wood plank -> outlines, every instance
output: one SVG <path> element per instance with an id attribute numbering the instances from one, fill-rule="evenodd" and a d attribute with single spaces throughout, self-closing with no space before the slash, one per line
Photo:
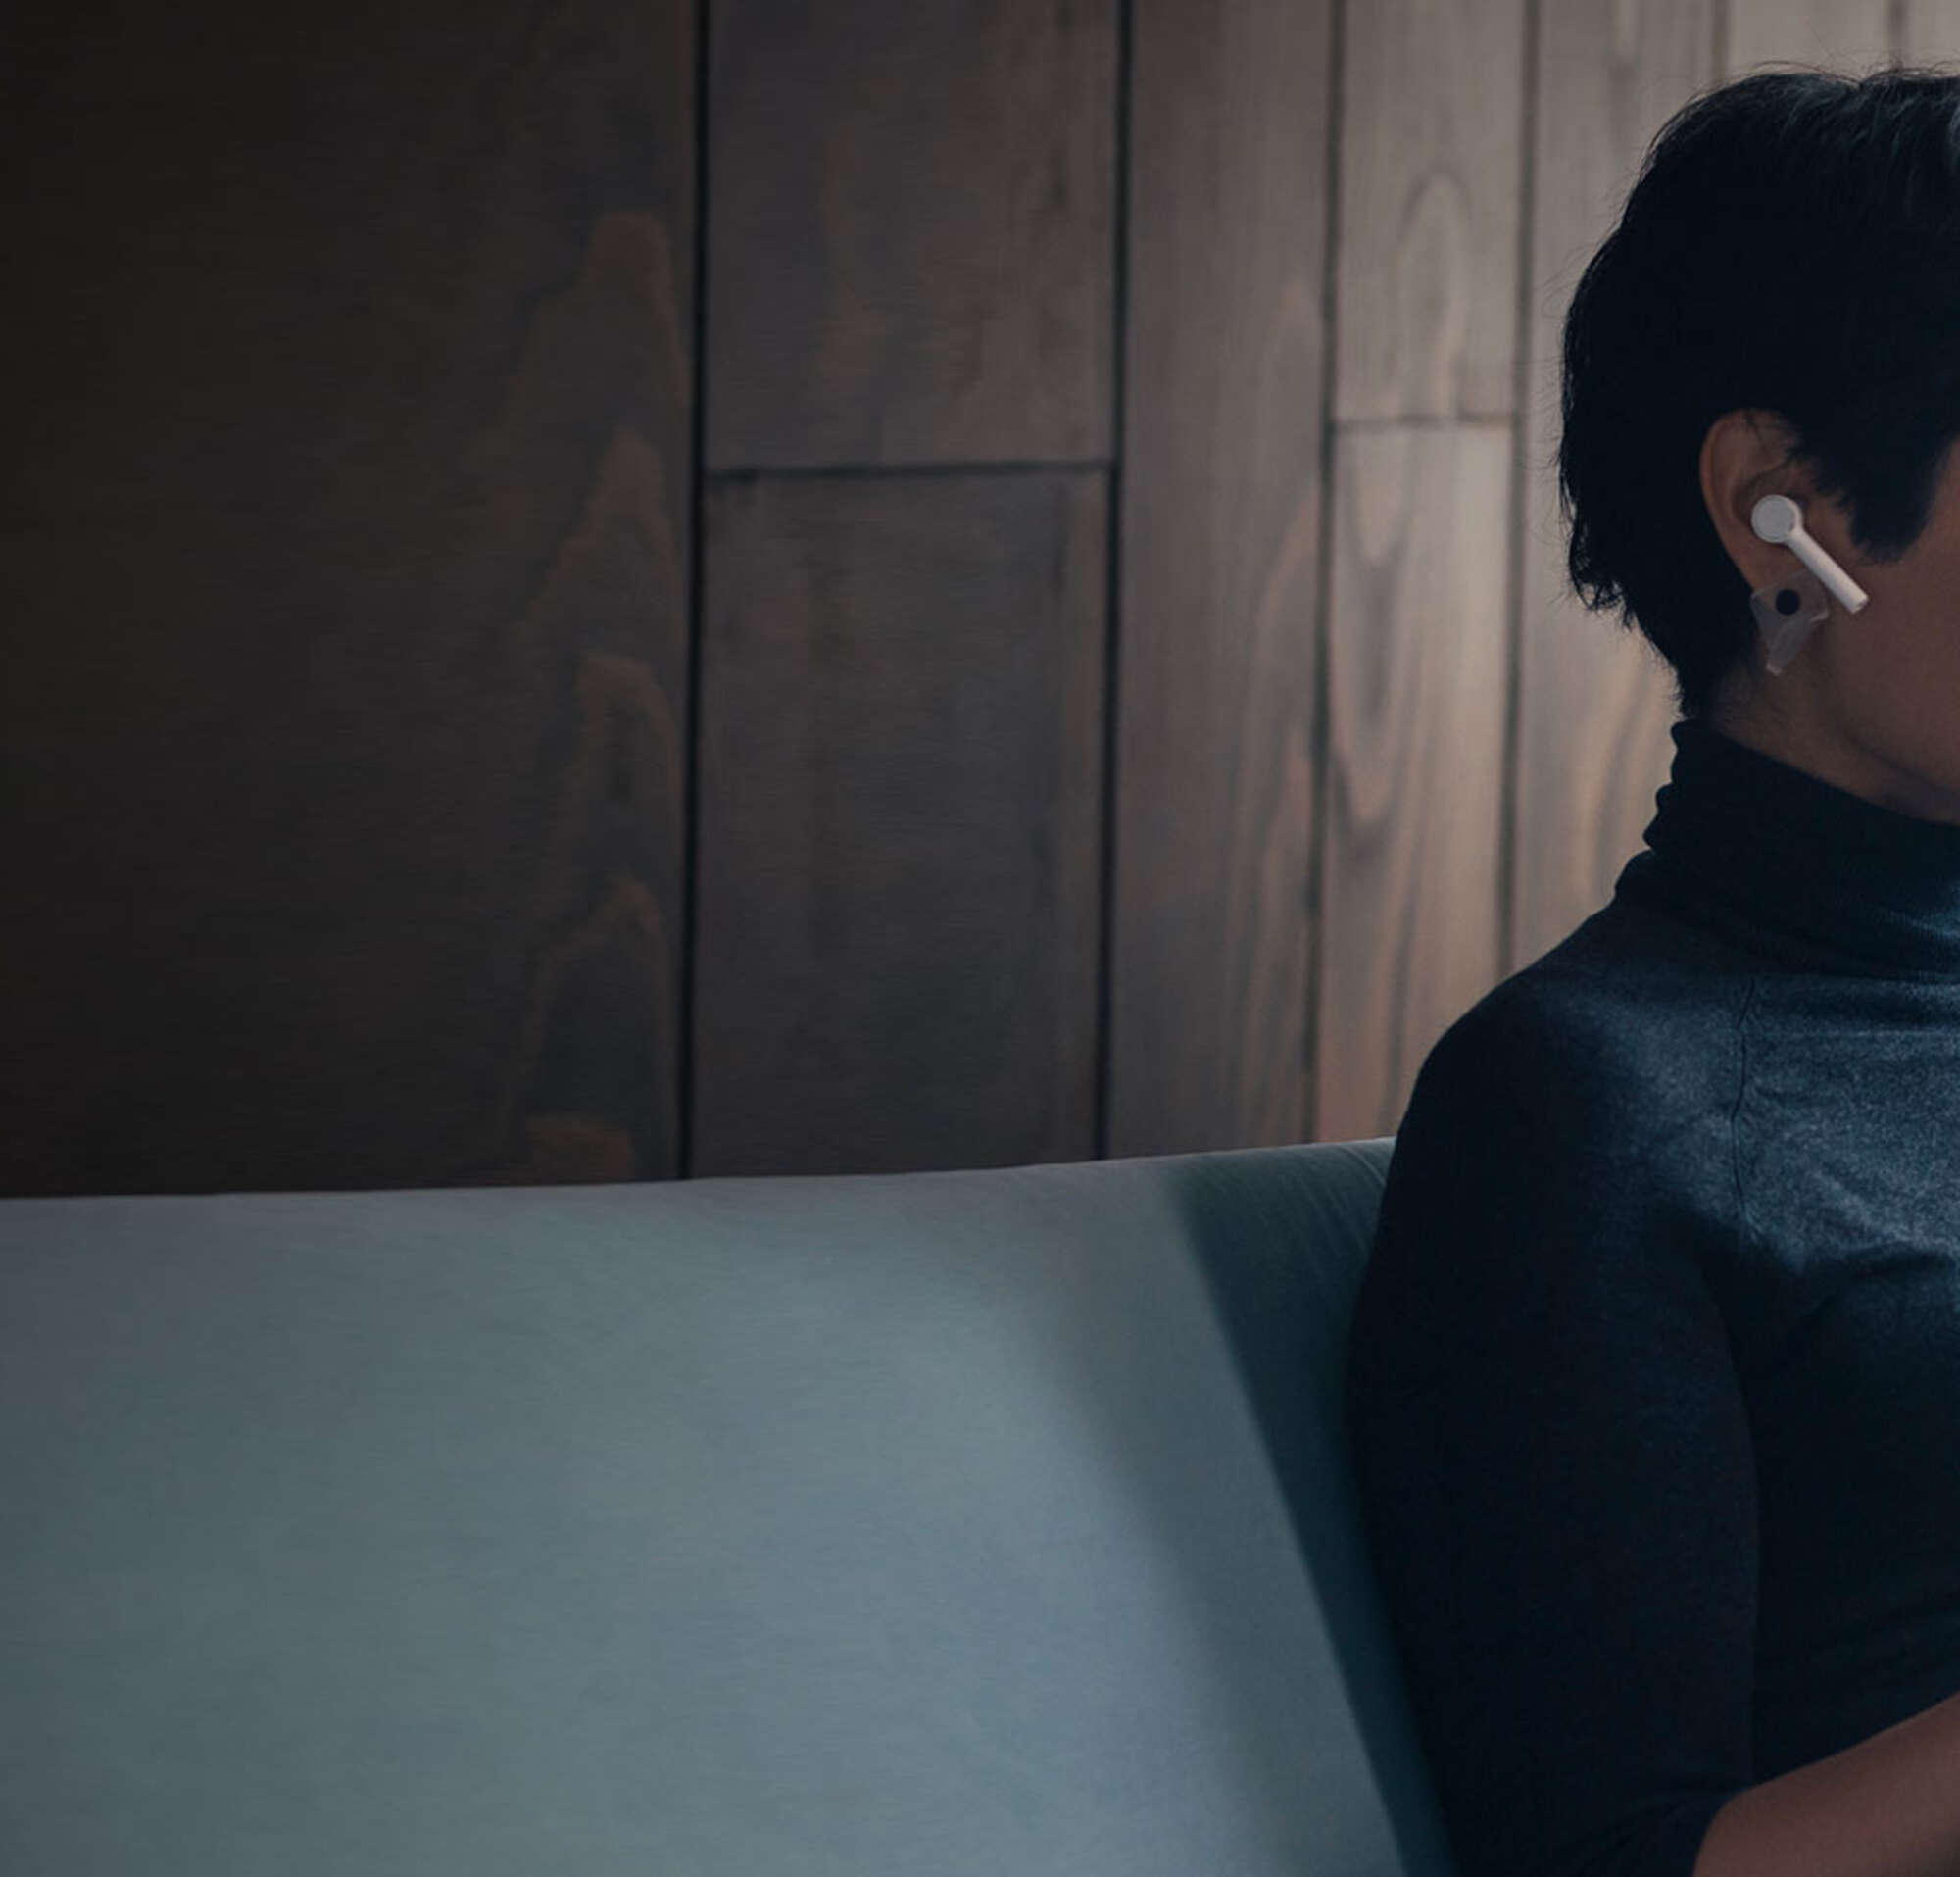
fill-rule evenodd
<path id="1" fill-rule="evenodd" d="M 1343 87 L 1337 320 L 1339 358 L 1334 413 L 1338 420 L 1499 416 L 1513 411 L 1525 17 L 1524 0 L 1384 0 L 1348 9 Z"/>
<path id="2" fill-rule="evenodd" d="M 813 8 L 801 0 L 715 0 L 711 40 L 707 450 L 710 468 L 1102 458 L 1109 451 L 1116 0 L 1055 6 L 1053 0 L 857 0 Z"/>
<path id="3" fill-rule="evenodd" d="M 6 1072 L 0 1079 L 0 1188 L 12 1193 L 421 1185 L 461 1178 L 664 1175 L 676 1170 L 680 845 L 685 738 L 694 167 L 694 8 L 684 0 L 575 0 L 291 15 L 204 6 L 46 16 L 0 81 L 11 268 L 0 401 L 15 431 L 0 495 L 0 602 L 13 628 L 0 711 L 10 917 L 0 924 Z"/>
<path id="4" fill-rule="evenodd" d="M 1851 76 L 1891 61 L 1893 40 L 1888 0 L 1727 0 L 1721 19 L 1717 66 L 1726 79 L 1765 65 L 1816 64 Z"/>
<path id="5" fill-rule="evenodd" d="M 1318 951 L 1314 995 L 1314 1139 L 1351 1138 L 1394 1131 L 1422 1060 L 1440 1033 L 1500 976 L 1500 863 L 1510 635 L 1510 498 L 1513 456 L 1526 14 L 1523 1 L 1397 0 L 1349 12 L 1342 83 L 1332 553 L 1328 630 L 1326 789 L 1322 800 Z"/>
<path id="6" fill-rule="evenodd" d="M 1366 1138 L 1396 1131 L 1422 1060 L 1444 1029 L 1499 978 L 1497 845 L 1501 826 L 1507 672 L 1506 573 L 1512 449 L 1508 423 L 1338 430 L 1329 654 L 1329 769 L 1323 829 L 1322 962 L 1318 982 L 1316 1140 Z"/>
<path id="7" fill-rule="evenodd" d="M 1901 61 L 1913 64 L 1951 64 L 1960 60 L 1960 0 L 1897 0 L 1896 48 Z"/>
<path id="8" fill-rule="evenodd" d="M 1094 1155 L 1107 497 L 1103 471 L 732 479 L 712 485 L 708 518 L 701 712 L 698 923 L 691 1171 L 697 1175 L 909 1170 L 1086 1159 Z"/>
<path id="9" fill-rule="evenodd" d="M 1308 871 L 1314 813 L 1311 738 L 1317 642 L 1331 17 L 1327 0 L 1139 0 L 1134 21 L 1114 911 L 1107 1153 L 1126 1157 L 1301 1139 L 1307 1060 Z"/>
<path id="10" fill-rule="evenodd" d="M 1644 638 L 1621 626 L 1616 614 L 1589 614 L 1569 584 L 1566 529 L 1557 499 L 1561 348 L 1565 317 L 1584 267 L 1617 222 L 1649 141 L 1667 118 L 1712 77 L 1712 0 L 1650 0 L 1631 16 L 1584 8 L 1549 8 L 1542 15 L 1536 96 L 1533 272 L 1525 344 L 1531 391 L 1525 418 L 1525 483 L 1521 539 L 1522 610 L 1515 756 L 1516 787 L 1508 972 L 1540 956 L 1609 900 L 1620 868 L 1640 847 L 1674 753 L 1668 730 L 1676 716 L 1670 668 Z"/>

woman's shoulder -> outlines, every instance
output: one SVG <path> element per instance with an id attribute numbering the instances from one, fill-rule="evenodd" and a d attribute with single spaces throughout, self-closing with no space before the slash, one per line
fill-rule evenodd
<path id="1" fill-rule="evenodd" d="M 1493 988 L 1447 1028 L 1425 1059 L 1396 1137 L 1350 1340 L 1380 1376 L 1399 1373 L 1435 1335 L 1455 1351 L 1512 1349 L 1522 1359 L 1542 1354 L 1550 1299 L 1571 1322 L 1606 1323 L 1664 1298 L 1695 1309 L 1700 1279 L 1736 1239 L 1735 1116 L 1742 1062 L 1736 1020 L 1748 997 L 1743 984 L 1727 1006 L 1705 994 L 1644 998 L 1614 979 L 1541 962 Z"/>
<path id="2" fill-rule="evenodd" d="M 1623 970 L 1605 948 L 1558 947 L 1489 989 L 1437 1038 L 1420 1066 L 1397 1133 L 1426 1148 L 1433 1139 L 1476 1144 L 1485 1152 L 1554 1154 L 1566 1167 L 1652 1162 L 1666 1143 L 1693 1157 L 1724 1151 L 1743 1064 L 1740 1025 L 1749 998 L 1749 975 L 1697 968 L 1670 973 L 1638 957 Z"/>

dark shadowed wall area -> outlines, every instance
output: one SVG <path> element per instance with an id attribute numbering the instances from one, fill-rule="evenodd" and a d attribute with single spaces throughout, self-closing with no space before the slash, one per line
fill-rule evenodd
<path id="1" fill-rule="evenodd" d="M 981 1166 L 1391 1132 L 1424 1052 L 1457 1013 L 1603 902 L 1666 774 L 1668 691 L 1656 662 L 1566 595 L 1554 485 L 1557 323 L 1656 126 L 1698 86 L 1769 60 L 1862 65 L 1960 51 L 1960 5 L 1696 0 L 1567 7 L 1534 0 L 485 0 L 268 8 L 29 3 L 0 22 L 0 162 L 9 256 L 0 378 L 0 1189 L 8 1194 L 339 1188 Z"/>

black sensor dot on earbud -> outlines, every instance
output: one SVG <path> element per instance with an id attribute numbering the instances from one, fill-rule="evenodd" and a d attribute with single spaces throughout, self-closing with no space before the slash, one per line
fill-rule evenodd
<path id="1" fill-rule="evenodd" d="M 1779 613 L 1788 616 L 1797 612 L 1801 603 L 1799 594 L 1793 589 L 1787 587 L 1778 591 L 1774 602 Z"/>

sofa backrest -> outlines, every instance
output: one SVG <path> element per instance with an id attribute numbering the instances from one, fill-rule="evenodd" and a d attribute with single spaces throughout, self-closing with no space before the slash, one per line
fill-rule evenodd
<path id="1" fill-rule="evenodd" d="M 1339 1416 L 1341 1356 L 1392 1140 L 968 1171 L 536 1189 L 0 1202 L 0 1867 L 135 1877 L 1446 1877 L 1447 1866 L 1352 1514 Z"/>

